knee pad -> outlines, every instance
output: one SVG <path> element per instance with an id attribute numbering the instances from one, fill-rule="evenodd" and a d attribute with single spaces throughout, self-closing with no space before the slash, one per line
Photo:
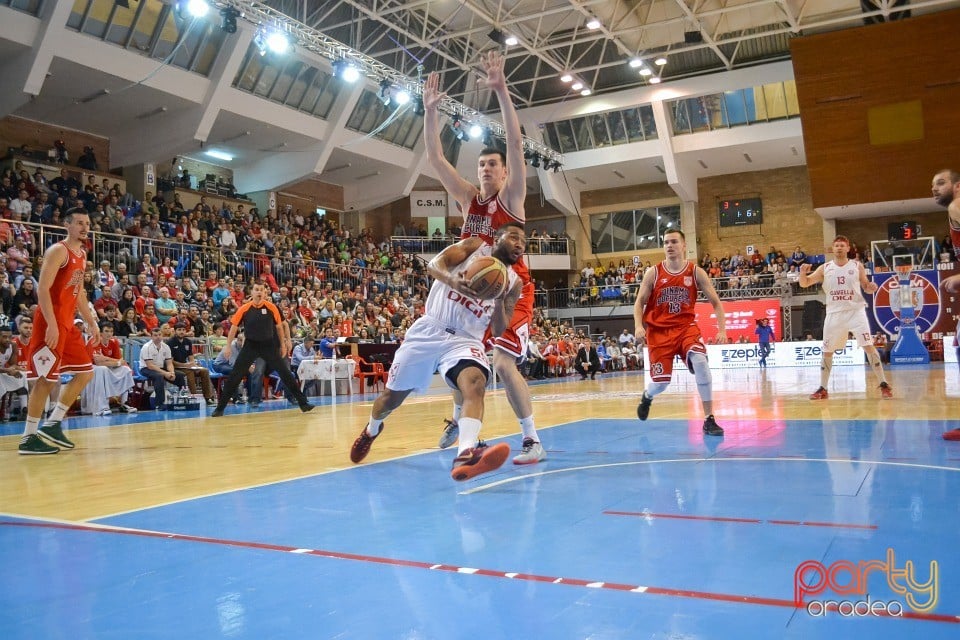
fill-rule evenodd
<path id="1" fill-rule="evenodd" d="M 689 367 L 694 374 L 697 385 L 706 384 L 712 383 L 712 376 L 706 355 L 700 352 L 693 351 L 688 354 L 687 361 Z"/>

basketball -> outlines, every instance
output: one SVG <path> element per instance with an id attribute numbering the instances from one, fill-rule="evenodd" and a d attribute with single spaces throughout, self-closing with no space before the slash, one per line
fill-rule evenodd
<path id="1" fill-rule="evenodd" d="M 466 268 L 465 278 L 473 289 L 478 292 L 478 298 L 487 300 L 496 298 L 504 292 L 508 282 L 508 276 L 507 267 L 499 260 L 491 256 L 481 256 L 471 261 Z"/>

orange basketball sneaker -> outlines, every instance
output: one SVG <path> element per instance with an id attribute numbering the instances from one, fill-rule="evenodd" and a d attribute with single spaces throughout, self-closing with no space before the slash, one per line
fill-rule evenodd
<path id="1" fill-rule="evenodd" d="M 942 434 L 942 439 L 949 441 L 960 441 L 960 428 L 956 428 L 948 431 Z"/>
<path id="2" fill-rule="evenodd" d="M 822 400 L 828 398 L 828 393 L 826 389 L 821 386 L 814 393 L 809 396 L 811 400 Z"/>
<path id="3" fill-rule="evenodd" d="M 503 443 L 489 446 L 481 442 L 475 447 L 466 449 L 454 459 L 451 477 L 457 481 L 468 480 L 481 474 L 495 470 L 504 464 L 510 452 L 509 444 Z"/>

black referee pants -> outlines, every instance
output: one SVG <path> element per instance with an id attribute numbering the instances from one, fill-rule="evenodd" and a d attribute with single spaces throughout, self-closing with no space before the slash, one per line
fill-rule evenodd
<path id="1" fill-rule="evenodd" d="M 248 371 L 251 364 L 259 358 L 263 358 L 266 364 L 265 377 L 272 371 L 276 371 L 284 385 L 294 397 L 301 408 L 308 406 L 309 402 L 303 393 L 286 360 L 280 356 L 279 345 L 275 341 L 264 342 L 247 339 L 242 347 L 232 370 L 225 383 L 224 387 L 217 404 L 217 409 L 222 411 L 231 397 L 235 394 L 241 382 Z"/>

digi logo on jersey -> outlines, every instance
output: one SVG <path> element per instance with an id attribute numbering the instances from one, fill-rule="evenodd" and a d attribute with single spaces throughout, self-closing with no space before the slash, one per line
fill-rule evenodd
<path id="1" fill-rule="evenodd" d="M 917 332 L 924 333 L 937 323 L 941 309 L 941 302 L 939 290 L 939 273 L 933 270 L 925 270 L 912 273 L 910 277 L 910 297 L 916 318 Z M 889 334 L 895 333 L 901 325 L 900 313 L 901 299 L 900 284 L 895 274 L 884 273 L 872 275 L 873 280 L 880 286 L 873 299 L 873 310 L 874 318 L 881 328 Z"/>

